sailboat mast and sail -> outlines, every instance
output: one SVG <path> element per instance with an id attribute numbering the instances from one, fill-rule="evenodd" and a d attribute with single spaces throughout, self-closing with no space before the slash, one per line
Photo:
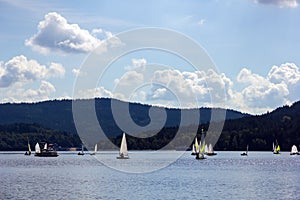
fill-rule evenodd
<path id="1" fill-rule="evenodd" d="M 128 152 L 126 138 L 125 133 L 123 133 L 121 144 L 120 151 L 120 155 L 127 156 L 128 156 Z"/>

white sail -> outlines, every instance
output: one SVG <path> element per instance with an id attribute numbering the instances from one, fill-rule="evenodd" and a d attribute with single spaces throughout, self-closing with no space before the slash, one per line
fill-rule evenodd
<path id="1" fill-rule="evenodd" d="M 27 136 L 28 144 L 28 152 L 31 153 L 31 149 L 28 137 Z"/>
<path id="2" fill-rule="evenodd" d="M 44 150 L 47 150 L 47 143 L 45 143 L 44 148 Z"/>
<path id="3" fill-rule="evenodd" d="M 199 144 L 196 136 L 195 138 L 194 146 L 195 148 L 195 153 L 199 152 Z"/>
<path id="4" fill-rule="evenodd" d="M 192 153 L 195 154 L 196 153 L 195 149 L 195 145 L 193 143 L 192 148 Z"/>
<path id="5" fill-rule="evenodd" d="M 31 148 L 29 142 L 28 145 L 28 152 L 31 153 Z"/>
<path id="6" fill-rule="evenodd" d="M 210 151 L 211 143 L 208 147 L 207 143 L 205 146 L 205 153 L 212 153 Z"/>
<path id="7" fill-rule="evenodd" d="M 97 144 L 95 144 L 94 153 L 98 152 L 97 151 Z"/>
<path id="8" fill-rule="evenodd" d="M 40 147 L 38 143 L 36 143 L 35 148 L 35 153 L 40 153 L 41 152 Z"/>
<path id="9" fill-rule="evenodd" d="M 293 145 L 291 151 L 291 153 L 298 153 L 298 150 L 296 146 L 297 145 Z"/>
<path id="10" fill-rule="evenodd" d="M 126 139 L 125 133 L 123 133 L 123 135 L 121 143 L 120 152 L 119 151 L 120 155 L 121 156 L 128 156 L 127 144 Z"/>
<path id="11" fill-rule="evenodd" d="M 209 144 L 208 151 L 208 153 L 214 153 L 212 144 Z"/>

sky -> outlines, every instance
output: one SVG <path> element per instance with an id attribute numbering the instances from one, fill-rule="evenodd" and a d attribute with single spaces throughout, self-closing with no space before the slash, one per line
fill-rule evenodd
<path id="1" fill-rule="evenodd" d="M 80 92 L 79 98 L 106 97 L 169 107 L 200 107 L 204 106 L 223 107 L 253 114 L 265 113 L 283 105 L 289 105 L 300 99 L 300 54 L 300 6 L 298 0 L 190 0 L 183 2 L 178 0 L 170 1 L 119 1 L 115 0 L 89 1 L 42 1 L 0 0 L 0 103 L 15 102 L 36 102 L 57 99 L 70 99 L 74 97 L 74 86 L 79 77 L 84 75 L 81 68 L 99 45 L 105 44 L 104 52 L 109 52 L 111 48 L 122 48 L 128 44 L 121 40 L 117 35 L 132 30 L 153 27 L 173 31 L 184 35 L 201 46 L 216 66 L 214 70 L 195 69 L 189 62 L 169 52 L 147 49 L 131 52 L 115 60 L 92 87 Z M 134 86 L 135 90 L 125 96 L 119 88 Z M 212 92 L 216 86 L 224 92 L 225 98 L 220 98 Z M 147 69 L 154 64 L 162 66 L 149 74 Z M 145 84 L 146 77 L 151 83 Z M 178 98 L 185 103 L 178 103 Z M 197 102 L 191 101 L 195 97 Z"/>

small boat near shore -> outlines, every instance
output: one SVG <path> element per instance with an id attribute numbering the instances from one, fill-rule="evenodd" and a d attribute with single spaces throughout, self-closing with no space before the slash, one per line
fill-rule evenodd
<path id="1" fill-rule="evenodd" d="M 95 152 L 91 152 L 90 155 L 96 155 L 97 149 L 98 149 L 97 144 L 95 144 L 94 151 Z"/>
<path id="2" fill-rule="evenodd" d="M 49 145 L 46 143 L 44 143 L 44 145 L 43 149 L 40 148 L 40 144 L 38 143 L 36 143 L 35 148 L 35 156 L 40 157 L 57 157 L 58 155 L 58 153 L 54 150 L 54 146 L 53 144 L 49 144 Z M 41 144 L 43 144 L 42 142 Z"/>
<path id="3" fill-rule="evenodd" d="M 82 143 L 81 151 L 77 153 L 79 154 L 77 155 L 84 155 L 84 147 Z"/>
<path id="4" fill-rule="evenodd" d="M 248 150 L 249 146 L 247 144 L 246 152 L 244 152 L 240 155 L 243 156 L 248 156 Z"/>

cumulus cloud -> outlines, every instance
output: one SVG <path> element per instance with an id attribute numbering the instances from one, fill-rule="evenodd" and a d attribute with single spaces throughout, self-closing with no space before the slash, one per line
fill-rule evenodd
<path id="1" fill-rule="evenodd" d="M 30 102 L 48 100 L 52 94 L 56 92 L 55 86 L 45 80 L 52 78 L 60 78 L 64 77 L 65 73 L 65 69 L 61 64 L 57 63 L 51 63 L 48 65 L 43 65 L 32 59 L 28 59 L 23 55 L 14 57 L 5 63 L 2 60 L 0 63 L 0 78 L 1 102 Z"/>
<path id="2" fill-rule="evenodd" d="M 35 81 L 39 79 L 42 79 L 54 77 L 63 77 L 65 73 L 65 70 L 61 64 L 57 63 L 52 63 L 47 67 L 44 65 L 39 64 L 36 60 L 28 60 L 25 56 L 21 55 L 13 58 L 4 64 L 2 63 L 0 66 L 0 88 L 7 87 L 8 87 L 13 84 L 18 82 L 27 83 L 25 82 Z"/>
<path id="3" fill-rule="evenodd" d="M 113 93 L 108 90 L 107 90 L 102 86 L 94 88 L 93 88 L 82 91 L 79 91 L 78 96 L 74 97 L 77 98 L 99 98 L 101 97 L 110 98 L 114 97 Z"/>
<path id="4" fill-rule="evenodd" d="M 181 72 L 177 70 L 167 69 L 169 70 L 159 70 L 154 73 L 153 82 L 158 84 L 153 93 L 153 98 L 165 98 L 165 100 L 170 100 L 168 99 L 173 98 L 169 96 L 177 97 L 183 107 L 196 107 L 199 105 L 194 103 L 212 103 L 221 104 L 225 102 L 226 95 L 227 96 L 231 97 L 231 93 L 232 81 L 223 74 L 218 74 L 212 70 L 205 71 L 185 72 Z M 160 84 L 164 87 L 159 87 Z M 166 87 L 169 91 L 165 90 Z"/>
<path id="5" fill-rule="evenodd" d="M 131 85 L 135 85 L 139 84 L 143 82 L 144 78 L 143 74 L 139 73 L 135 71 L 129 71 L 125 73 L 120 79 L 116 79 L 114 82 L 119 85 L 126 86 Z"/>
<path id="6" fill-rule="evenodd" d="M 253 1 L 257 3 L 266 4 L 275 5 L 281 7 L 286 7 L 295 8 L 299 5 L 298 4 L 297 0 L 255 0 Z"/>
<path id="7" fill-rule="evenodd" d="M 248 111 L 253 112 L 265 112 L 269 109 L 273 109 L 284 104 L 287 104 L 294 101 L 299 100 L 300 96 L 299 94 L 300 88 L 300 75 L 299 68 L 293 63 L 286 63 L 279 66 L 273 66 L 266 77 L 261 76 L 257 74 L 253 73 L 249 70 L 245 68 L 241 70 L 237 77 L 237 81 L 248 85 L 240 91 L 240 101 L 244 101 L 242 107 Z"/>
<path id="8" fill-rule="evenodd" d="M 129 71 L 141 71 L 145 70 L 147 63 L 146 59 L 142 58 L 143 59 L 133 59 L 131 60 L 132 64 L 130 66 L 126 66 L 125 69 Z"/>
<path id="9" fill-rule="evenodd" d="M 2 91 L 4 93 L 4 97 L 0 100 L 3 102 L 35 102 L 49 100 L 51 95 L 56 91 L 55 87 L 49 82 L 45 81 L 41 81 L 39 87 L 35 89 L 33 85 L 30 89 L 26 88 L 15 85 L 13 87 L 9 88 L 10 89 L 6 88 Z"/>
<path id="10" fill-rule="evenodd" d="M 51 12 L 45 15 L 45 19 L 39 23 L 38 28 L 38 32 L 31 37 L 25 41 L 25 45 L 32 47 L 35 50 L 43 53 L 47 53 L 52 51 L 56 51 L 67 53 L 84 53 L 89 52 L 93 50 L 101 44 L 102 40 L 97 38 L 100 34 L 104 34 L 107 36 L 102 39 L 111 38 L 116 38 L 109 40 L 110 45 L 114 46 L 120 44 L 120 42 L 118 38 L 113 37 L 112 33 L 104 31 L 101 29 L 94 29 L 91 33 L 87 30 L 83 29 L 77 24 L 71 24 L 63 17 L 59 14 L 55 12 Z M 103 51 L 106 51 L 107 44 L 105 44 Z"/>

